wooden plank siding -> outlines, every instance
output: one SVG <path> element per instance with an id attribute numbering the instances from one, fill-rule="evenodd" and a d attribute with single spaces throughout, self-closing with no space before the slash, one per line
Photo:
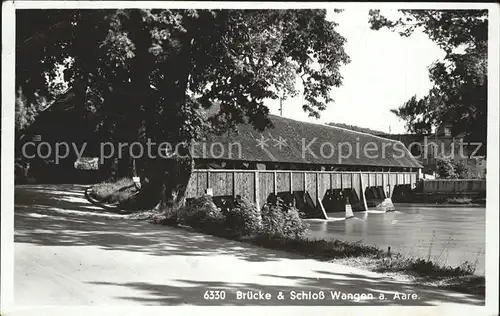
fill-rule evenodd
<path id="1" fill-rule="evenodd" d="M 415 187 L 417 179 L 417 174 L 413 172 L 355 172 L 333 171 L 313 171 L 279 170 L 275 171 L 263 170 L 253 170 L 195 169 L 189 182 L 186 194 L 188 198 L 203 196 L 209 184 L 213 191 L 214 196 L 234 196 L 239 195 L 257 203 L 259 207 L 263 206 L 270 194 L 294 191 L 307 191 L 316 207 L 318 206 L 317 200 L 323 198 L 328 189 L 344 189 L 353 188 L 361 201 L 364 192 L 368 186 L 383 186 L 385 191 L 390 190 L 390 196 L 396 185 L 408 184 Z"/>

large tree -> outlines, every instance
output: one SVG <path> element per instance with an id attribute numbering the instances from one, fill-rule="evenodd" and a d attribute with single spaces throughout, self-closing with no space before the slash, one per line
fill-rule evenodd
<path id="1" fill-rule="evenodd" d="M 396 20 L 390 20 L 380 14 L 380 10 L 370 10 L 370 21 L 372 29 L 376 30 L 385 27 L 398 32 L 402 36 L 409 36 L 416 30 L 421 30 L 429 36 L 446 54 L 443 60 L 437 61 L 429 67 L 429 76 L 434 86 L 424 98 L 413 97 L 397 109 L 391 111 L 405 121 L 410 132 L 421 133 L 430 133 L 433 127 L 437 127 L 441 124 L 451 124 L 453 134 L 465 133 L 470 140 L 486 143 L 487 119 L 487 74 L 488 10 L 399 10 L 401 17 Z"/>
<path id="2" fill-rule="evenodd" d="M 189 144 L 210 132 L 222 131 L 246 119 L 260 129 L 269 125 L 268 110 L 264 103 L 265 99 L 297 93 L 295 81 L 302 79 L 305 111 L 316 117 L 331 102 L 330 89 L 342 83 L 339 67 L 350 61 L 343 48 L 345 39 L 335 31 L 336 24 L 326 20 L 326 10 L 196 10 L 134 9 L 130 10 L 24 10 L 17 13 L 17 21 L 33 21 L 33 23 L 18 23 L 18 50 L 16 83 L 29 97 L 27 102 L 35 102 L 34 95 L 42 95 L 52 100 L 61 88 L 54 84 L 58 67 L 64 66 L 64 80 L 74 94 L 74 106 L 84 110 L 84 117 L 108 138 L 128 142 L 151 140 L 157 142 L 168 141 L 174 146 L 180 144 L 181 154 L 188 154 Z M 176 207 L 183 202 L 183 194 L 192 166 L 192 159 L 174 158 L 169 164 L 165 161 L 143 161 L 148 166 L 155 187 L 161 187 L 163 208 Z M 215 103 L 218 107 L 217 113 L 207 116 Z"/>

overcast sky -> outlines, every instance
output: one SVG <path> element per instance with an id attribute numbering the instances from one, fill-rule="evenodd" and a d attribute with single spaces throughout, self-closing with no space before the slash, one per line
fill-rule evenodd
<path id="1" fill-rule="evenodd" d="M 328 10 L 328 18 L 334 20 L 339 24 L 337 31 L 347 39 L 345 50 L 351 59 L 351 63 L 341 68 L 341 73 L 344 79 L 342 87 L 332 89 L 332 96 L 335 101 L 328 105 L 327 109 L 321 113 L 321 119 L 308 118 L 301 108 L 302 100 L 301 94 L 296 98 L 283 101 L 283 116 L 299 120 L 320 123 L 333 122 L 350 124 L 388 132 L 390 127 L 392 133 L 405 133 L 404 123 L 388 110 L 398 107 L 414 95 L 425 96 L 431 87 L 428 75 L 428 67 L 435 61 L 444 57 L 444 52 L 422 32 L 416 32 L 411 37 L 405 38 L 396 33 L 386 29 L 372 31 L 369 26 L 368 19 L 368 10 L 347 9 L 343 12 L 337 15 L 332 11 Z M 267 103 L 272 114 L 279 114 L 279 101 L 271 100 Z"/>

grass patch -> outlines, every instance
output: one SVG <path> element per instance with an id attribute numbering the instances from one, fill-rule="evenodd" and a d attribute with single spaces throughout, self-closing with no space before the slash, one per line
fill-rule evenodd
<path id="1" fill-rule="evenodd" d="M 380 257 L 384 255 L 384 252 L 376 247 L 358 243 L 335 240 L 312 240 L 305 238 L 294 238 L 278 236 L 272 236 L 257 234 L 248 240 L 250 243 L 270 249 L 287 251 L 318 259 L 327 260 L 338 258 L 367 256 L 372 257 Z"/>
<path id="2" fill-rule="evenodd" d="M 132 179 L 127 178 L 123 178 L 113 182 L 105 182 L 94 185 L 89 192 L 92 197 L 100 202 L 114 204 L 123 202 L 130 198 L 137 190 L 134 183 Z"/>
<path id="3" fill-rule="evenodd" d="M 470 204 L 472 203 L 472 199 L 468 197 L 455 197 L 453 198 L 448 198 L 446 199 L 446 203 L 453 204 L 463 205 L 464 204 Z"/>
<path id="4" fill-rule="evenodd" d="M 462 293 L 479 295 L 485 297 L 485 280 L 484 276 L 477 276 L 473 275 L 471 276 L 467 275 L 469 276 L 464 276 L 452 278 L 441 280 L 434 284 L 430 282 L 431 285 L 435 285 L 439 287 Z"/>

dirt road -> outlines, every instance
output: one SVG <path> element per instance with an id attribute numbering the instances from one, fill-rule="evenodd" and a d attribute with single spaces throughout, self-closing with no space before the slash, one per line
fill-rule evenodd
<path id="1" fill-rule="evenodd" d="M 394 281 L 382 275 L 353 268 L 274 251 L 178 229 L 155 225 L 142 221 L 125 219 L 121 216 L 102 212 L 83 198 L 84 187 L 77 185 L 32 185 L 15 187 L 15 288 L 14 297 L 16 305 L 213 305 L 428 305 L 454 304 L 483 305 L 485 301 L 466 295 L 449 292 L 429 287 L 419 287 Z"/>

